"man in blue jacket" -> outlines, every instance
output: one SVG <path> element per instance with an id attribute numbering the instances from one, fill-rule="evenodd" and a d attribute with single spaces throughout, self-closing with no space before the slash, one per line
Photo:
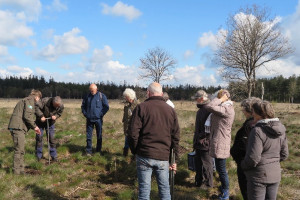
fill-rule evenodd
<path id="1" fill-rule="evenodd" d="M 82 102 L 81 109 L 83 114 L 86 118 L 86 124 L 87 140 L 86 152 L 88 156 L 92 156 L 92 138 L 94 126 L 96 127 L 97 142 L 96 151 L 101 153 L 102 143 L 102 129 L 103 117 L 107 112 L 109 110 L 109 106 L 108 101 L 106 97 L 103 93 L 97 91 L 97 87 L 96 84 L 91 84 L 89 88 L 90 93 L 84 98 Z"/>

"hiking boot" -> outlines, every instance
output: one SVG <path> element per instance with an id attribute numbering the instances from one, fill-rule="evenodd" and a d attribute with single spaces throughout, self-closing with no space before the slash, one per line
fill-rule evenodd
<path id="1" fill-rule="evenodd" d="M 123 148 L 123 156 L 126 157 L 128 156 L 128 148 Z"/>
<path id="2" fill-rule="evenodd" d="M 229 198 L 229 189 L 221 189 L 221 193 L 218 197 L 219 200 L 228 200 Z"/>
<path id="3" fill-rule="evenodd" d="M 57 157 L 51 157 L 51 161 L 54 162 L 58 162 L 58 161 Z"/>

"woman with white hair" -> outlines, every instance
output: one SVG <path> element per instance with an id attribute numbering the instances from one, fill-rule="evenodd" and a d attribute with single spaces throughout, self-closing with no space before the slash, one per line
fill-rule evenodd
<path id="1" fill-rule="evenodd" d="M 123 93 L 123 96 L 126 102 L 125 103 L 124 108 L 123 121 L 122 119 L 124 131 L 125 137 L 125 142 L 123 150 L 123 156 L 125 156 L 125 158 L 128 154 L 129 146 L 128 142 L 127 133 L 130 122 L 131 117 L 134 109 L 137 105 L 139 103 L 136 97 L 136 95 L 135 91 L 127 87 Z"/>

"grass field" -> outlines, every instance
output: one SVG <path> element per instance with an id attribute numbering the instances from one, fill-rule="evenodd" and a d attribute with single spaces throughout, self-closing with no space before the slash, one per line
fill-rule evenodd
<path id="1" fill-rule="evenodd" d="M 65 100 L 65 110 L 62 116 L 56 123 L 56 131 L 57 147 L 59 162 L 48 165 L 47 159 L 37 162 L 34 154 L 35 140 L 35 134 L 31 129 L 26 137 L 26 152 L 25 156 L 26 170 L 26 176 L 16 176 L 12 174 L 13 148 L 12 139 L 7 127 L 10 116 L 17 100 L 11 100 L 1 99 L 0 105 L 0 199 L 39 199 L 43 200 L 58 199 L 124 199 L 137 199 L 137 183 L 135 163 L 130 156 L 125 158 L 121 155 L 124 142 L 124 137 L 122 129 L 122 122 L 123 106 L 120 101 L 110 101 L 110 109 L 104 119 L 103 134 L 103 155 L 94 154 L 91 158 L 83 155 L 86 142 L 85 129 L 85 120 L 81 113 L 79 100 Z M 175 199 L 182 200 L 211 199 L 213 195 L 217 194 L 217 188 L 220 184 L 215 174 L 215 187 L 208 191 L 193 187 L 194 178 L 195 174 L 187 169 L 187 153 L 192 151 L 192 144 L 196 107 L 191 101 L 179 102 L 174 102 L 178 116 L 181 130 L 181 156 L 177 173 L 175 177 Z M 299 199 L 300 191 L 300 105 L 280 104 L 274 103 L 277 115 L 286 126 L 290 155 L 287 161 L 282 162 L 282 179 L 278 194 L 278 199 L 291 200 Z M 233 160 L 229 157 L 227 164 L 230 182 L 230 199 L 242 199 L 237 182 L 236 166 Z M 232 141 L 237 130 L 243 123 L 244 119 L 237 103 L 236 105 L 236 118 L 233 126 Z M 158 199 L 157 181 L 153 180 L 151 195 L 152 199 Z M 44 155 L 48 159 L 46 137 L 44 136 Z M 93 142 L 94 146 L 96 141 L 94 136 Z"/>

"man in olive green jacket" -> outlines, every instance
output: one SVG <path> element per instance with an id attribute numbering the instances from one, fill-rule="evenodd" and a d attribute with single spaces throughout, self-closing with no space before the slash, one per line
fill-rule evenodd
<path id="1" fill-rule="evenodd" d="M 24 164 L 25 144 L 25 135 L 28 130 L 32 129 L 38 134 L 40 134 L 40 130 L 38 126 L 36 126 L 35 121 L 35 102 L 38 102 L 42 96 L 41 92 L 37 90 L 32 90 L 29 96 L 19 101 L 15 107 L 9 123 L 8 128 L 10 131 L 13 138 L 14 146 L 14 157 L 13 166 L 14 174 L 24 174 Z"/>

